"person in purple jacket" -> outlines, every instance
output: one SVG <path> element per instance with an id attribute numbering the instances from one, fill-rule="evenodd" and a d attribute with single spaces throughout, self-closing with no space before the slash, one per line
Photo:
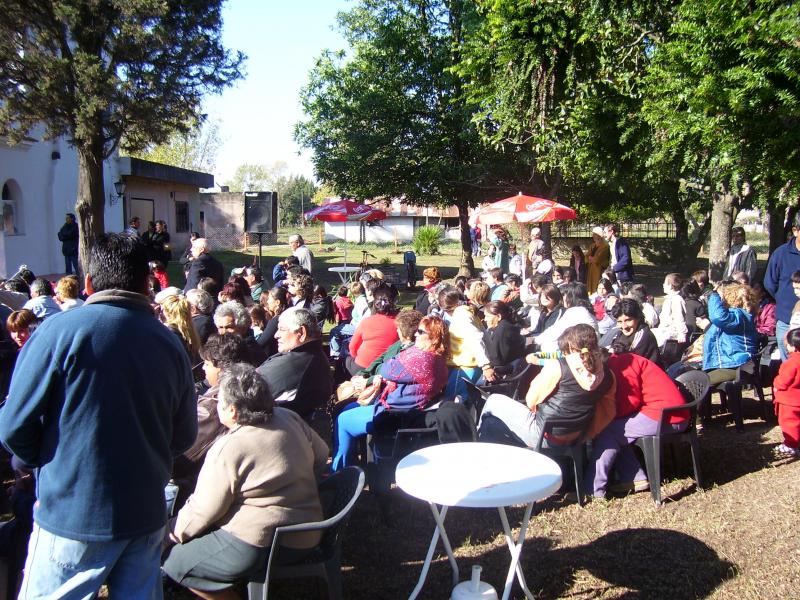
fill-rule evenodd
<path id="1" fill-rule="evenodd" d="M 372 404 L 344 410 L 337 419 L 337 430 L 338 448 L 332 464 L 334 471 L 349 465 L 349 452 L 355 439 L 366 434 L 369 425 L 377 415 L 384 411 L 405 411 L 424 408 L 431 400 L 443 390 L 448 378 L 447 357 L 449 350 L 447 325 L 440 317 L 429 316 L 420 320 L 414 345 L 383 363 L 378 375 L 383 381 L 382 389 L 376 401 Z"/>

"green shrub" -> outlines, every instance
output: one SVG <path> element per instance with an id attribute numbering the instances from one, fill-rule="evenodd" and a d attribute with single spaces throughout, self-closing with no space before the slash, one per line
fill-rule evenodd
<path id="1" fill-rule="evenodd" d="M 432 255 L 438 253 L 440 241 L 443 234 L 443 229 L 438 226 L 428 225 L 419 228 L 415 234 L 412 243 L 414 251 L 417 255 Z"/>

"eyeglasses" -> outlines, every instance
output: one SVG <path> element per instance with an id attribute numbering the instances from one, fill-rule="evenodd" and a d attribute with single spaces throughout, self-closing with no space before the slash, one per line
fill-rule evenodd
<path id="1" fill-rule="evenodd" d="M 419 335 L 427 335 L 428 333 L 426 330 L 422 329 L 417 329 L 416 333 Z"/>

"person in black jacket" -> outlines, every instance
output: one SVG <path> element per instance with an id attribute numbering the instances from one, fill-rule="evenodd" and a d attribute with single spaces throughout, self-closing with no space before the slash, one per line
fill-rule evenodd
<path id="1" fill-rule="evenodd" d="M 539 304 L 540 312 L 538 320 L 532 332 L 534 336 L 539 335 L 559 320 L 563 314 L 565 310 L 562 303 L 562 296 L 561 292 L 557 286 L 552 284 L 546 284 L 541 289 L 539 296 Z"/>
<path id="2" fill-rule="evenodd" d="M 184 293 L 196 288 L 200 280 L 205 277 L 211 277 L 216 283 L 216 288 L 211 297 L 215 297 L 219 292 L 224 279 L 224 272 L 222 264 L 215 258 L 208 253 L 207 242 L 205 238 L 198 238 L 192 242 L 192 247 L 191 251 L 193 259 L 191 260 L 186 283 L 184 289 Z"/>
<path id="3" fill-rule="evenodd" d="M 257 370 L 267 383 L 276 405 L 293 410 L 306 420 L 310 419 L 314 411 L 324 407 L 332 396 L 333 388 L 329 362 L 322 346 L 322 334 L 317 325 L 317 318 L 307 309 L 290 309 L 280 314 L 277 332 L 278 346 L 279 352 L 266 360 Z"/>
<path id="4" fill-rule="evenodd" d="M 630 352 L 644 357 L 657 364 L 661 364 L 658 344 L 654 335 L 645 321 L 641 305 L 635 300 L 631 298 L 624 298 L 615 305 L 612 310 L 612 315 L 616 320 L 620 330 L 618 335 L 612 343 L 611 348 L 615 354 Z"/>
<path id="5" fill-rule="evenodd" d="M 486 305 L 484 319 L 488 329 L 484 332 L 483 339 L 487 356 L 495 375 L 501 377 L 511 375 L 517 362 L 525 355 L 525 345 L 519 329 L 512 321 L 513 315 L 511 307 L 507 302 L 493 301 Z"/>
<path id="6" fill-rule="evenodd" d="M 62 243 L 62 251 L 65 261 L 65 273 L 69 275 L 78 272 L 78 260 L 79 228 L 76 222 L 75 214 L 67 212 L 65 222 L 60 229 L 58 233 L 58 238 Z"/>

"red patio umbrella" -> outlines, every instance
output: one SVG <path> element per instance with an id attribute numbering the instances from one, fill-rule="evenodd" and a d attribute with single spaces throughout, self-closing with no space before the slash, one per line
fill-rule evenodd
<path id="1" fill-rule="evenodd" d="M 529 223 L 536 223 L 561 220 L 571 220 L 577 217 L 575 210 L 552 200 L 524 195 L 520 191 L 518 195 L 483 205 L 476 210 L 470 218 L 470 223 L 473 227 L 478 224 L 489 225 L 506 224 L 514 222 Z"/>
<path id="2" fill-rule="evenodd" d="M 387 216 L 386 212 L 369 205 L 358 203 L 348 199 L 341 199 L 315 208 L 305 212 L 303 217 L 307 220 L 317 220 L 325 222 L 345 222 L 345 241 L 344 264 L 347 267 L 346 252 L 347 248 L 346 243 L 346 232 L 347 222 L 352 221 L 377 221 L 385 219 Z"/>

